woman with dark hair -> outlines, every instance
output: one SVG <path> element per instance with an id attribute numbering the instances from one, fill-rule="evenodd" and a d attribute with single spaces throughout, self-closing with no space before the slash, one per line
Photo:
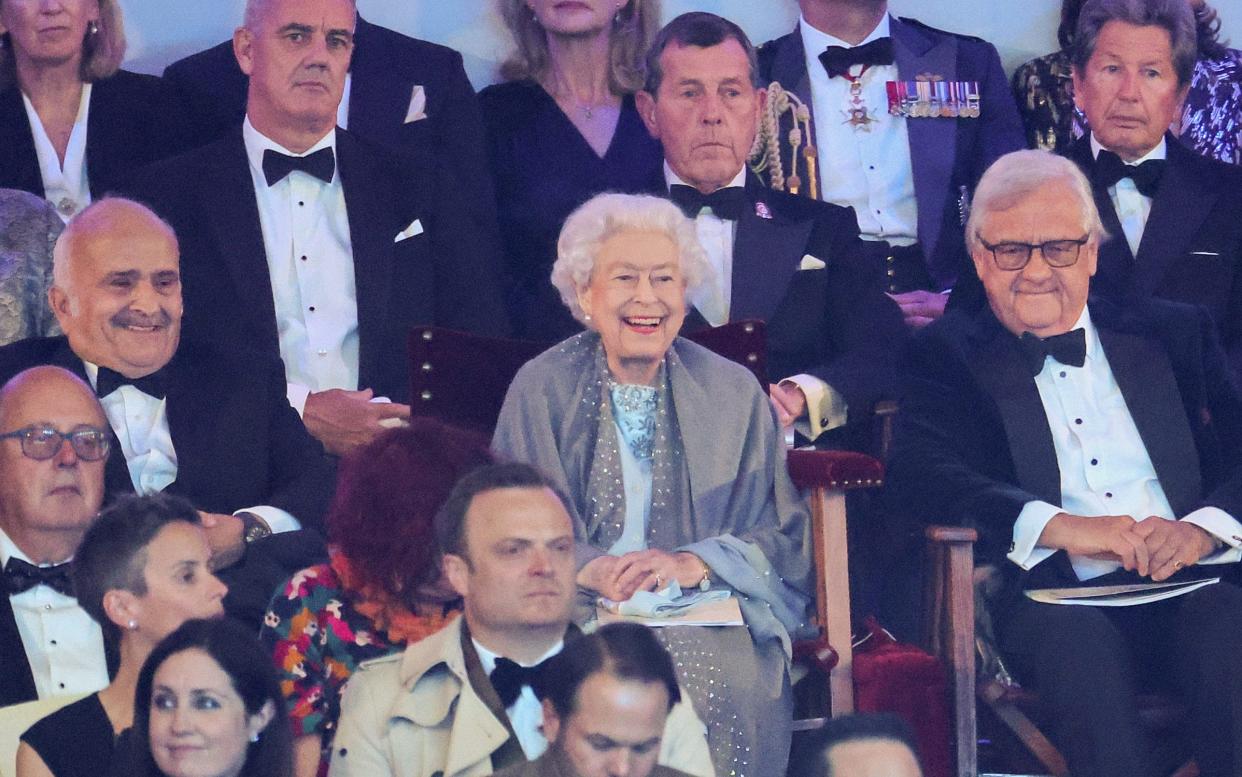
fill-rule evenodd
<path id="1" fill-rule="evenodd" d="M 1187 0 L 1195 14 L 1199 54 L 1178 125 L 1172 129 L 1186 145 L 1204 156 L 1242 166 L 1242 51 L 1230 48 L 1219 38 L 1220 24 L 1216 11 L 1204 0 Z M 1085 0 L 1064 0 L 1057 34 L 1060 50 L 1025 63 L 1014 72 L 1012 86 L 1025 125 L 1028 146 L 1061 152 L 1089 131 L 1085 117 L 1074 105 L 1071 53 L 1079 15 Z"/>
<path id="2" fill-rule="evenodd" d="M 139 751 L 132 774 L 144 777 L 290 777 L 292 773 L 292 748 L 291 735 L 276 676 L 266 656 L 250 630 L 230 621 L 189 620 L 154 649 L 139 674 L 134 704 L 133 743 Z"/>
<path id="3" fill-rule="evenodd" d="M 260 635 L 275 661 L 295 740 L 296 774 L 303 777 L 325 774 L 343 686 L 360 662 L 394 653 L 436 631 L 457 614 L 460 604 L 456 593 L 441 578 L 431 520 L 461 475 L 492 461 L 486 440 L 429 419 L 413 419 L 409 428 L 389 430 L 341 461 L 337 491 L 327 518 L 331 562 L 299 571 L 275 594 Z"/>
<path id="4" fill-rule="evenodd" d="M 17 757 L 17 777 L 94 777 L 107 773 L 117 747 L 117 738 L 135 720 L 134 694 L 144 662 L 157 644 L 188 619 L 222 616 L 222 601 L 227 589 L 208 569 L 211 552 L 197 511 L 182 498 L 163 494 L 125 497 L 106 509 L 86 533 L 73 561 L 74 590 L 79 603 L 103 627 L 105 642 L 119 653 L 118 668 L 109 686 L 40 720 L 22 735 Z"/>
<path id="5" fill-rule="evenodd" d="M 515 43 L 515 51 L 500 69 L 504 81 L 479 92 L 495 179 L 499 221 L 505 254 L 508 310 L 519 337 L 551 343 L 582 329 L 565 311 L 548 279 L 556 253 L 555 243 L 564 218 L 593 195 L 607 191 L 639 193 L 663 186 L 661 145 L 644 128 L 633 98 L 644 82 L 644 58 L 659 21 L 659 0 L 582 0 L 573 4 L 551 0 L 497 0 L 502 17 Z"/>
<path id="6" fill-rule="evenodd" d="M 120 70 L 126 46 L 119 0 L 0 0 L 0 187 L 23 189 L 51 201 L 65 221 L 118 183 L 129 172 L 182 150 L 189 132 L 173 92 L 157 77 Z"/>

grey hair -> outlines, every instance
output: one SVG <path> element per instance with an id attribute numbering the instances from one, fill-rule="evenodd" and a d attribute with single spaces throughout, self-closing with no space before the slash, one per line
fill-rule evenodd
<path id="1" fill-rule="evenodd" d="M 1102 29 L 1109 21 L 1118 21 L 1137 26 L 1158 26 L 1166 30 L 1170 37 L 1173 64 L 1180 87 L 1190 83 L 1198 56 L 1198 32 L 1195 13 L 1185 0 L 1088 0 L 1080 12 L 1073 41 L 1072 62 L 1077 69 L 1082 70 L 1094 52 Z"/>
<path id="2" fill-rule="evenodd" d="M 577 321 L 586 324 L 585 315 L 578 301 L 577 292 L 590 284 L 596 258 L 603 243 L 622 232 L 652 232 L 666 235 L 677 247 L 681 273 L 685 282 L 687 295 L 712 277 L 713 270 L 699 242 L 694 224 L 670 201 L 655 196 L 606 193 L 596 196 L 575 210 L 566 220 L 558 240 L 558 255 L 552 269 L 551 279 L 563 302 Z"/>
<path id="3" fill-rule="evenodd" d="M 268 8 L 275 0 L 247 0 L 245 7 L 243 19 L 243 27 L 252 31 L 256 30 Z M 357 10 L 357 0 L 349 0 L 350 4 Z"/>
<path id="4" fill-rule="evenodd" d="M 1036 191 L 1047 185 L 1059 182 L 1067 184 L 1079 202 L 1083 228 L 1087 231 L 1089 239 L 1097 243 L 1107 238 L 1088 180 L 1074 162 L 1045 150 L 1022 150 L 1003 155 L 987 169 L 976 188 L 966 229 L 967 246 L 973 251 L 980 247 L 978 232 L 991 214 L 1015 207 Z"/>

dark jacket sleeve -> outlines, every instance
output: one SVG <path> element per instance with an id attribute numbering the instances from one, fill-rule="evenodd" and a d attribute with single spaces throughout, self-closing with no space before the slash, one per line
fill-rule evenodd
<path id="1" fill-rule="evenodd" d="M 282 362 L 269 360 L 263 385 L 268 415 L 270 505 L 285 510 L 297 518 L 304 528 L 326 535 L 324 517 L 335 486 L 336 472 L 335 461 L 325 454 L 321 444 L 309 434 L 295 410 L 289 405 L 286 394 L 286 382 Z"/>

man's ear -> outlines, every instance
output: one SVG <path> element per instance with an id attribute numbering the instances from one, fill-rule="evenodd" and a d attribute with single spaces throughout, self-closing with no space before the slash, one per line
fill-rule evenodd
<path id="1" fill-rule="evenodd" d="M 635 94 L 636 107 L 645 126 L 652 137 L 660 140 L 660 132 L 656 117 L 656 97 L 645 90 L 641 90 Z"/>
<path id="2" fill-rule="evenodd" d="M 543 719 L 542 732 L 545 738 L 549 743 L 553 743 L 557 740 L 561 724 L 561 720 L 551 700 L 546 698 L 542 702 Z"/>
<path id="3" fill-rule="evenodd" d="M 53 285 L 48 290 L 48 296 L 49 304 L 63 332 L 69 328 L 64 325 L 71 316 L 72 310 L 71 300 L 69 296 L 64 290 L 57 286 Z"/>
<path id="4" fill-rule="evenodd" d="M 468 595 L 470 566 L 468 560 L 457 554 L 445 554 L 442 558 L 442 572 L 458 595 L 464 598 Z"/>
<path id="5" fill-rule="evenodd" d="M 251 75 L 253 68 L 252 48 L 253 44 L 253 33 L 245 27 L 237 27 L 233 35 L 233 51 L 240 68 L 247 76 Z"/>

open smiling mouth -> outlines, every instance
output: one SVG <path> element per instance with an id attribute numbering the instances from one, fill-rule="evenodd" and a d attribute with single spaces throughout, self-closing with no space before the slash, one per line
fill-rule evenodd
<path id="1" fill-rule="evenodd" d="M 664 321 L 664 318 L 659 316 L 629 316 L 622 319 L 628 328 L 642 334 L 647 334 L 654 333 Z"/>

